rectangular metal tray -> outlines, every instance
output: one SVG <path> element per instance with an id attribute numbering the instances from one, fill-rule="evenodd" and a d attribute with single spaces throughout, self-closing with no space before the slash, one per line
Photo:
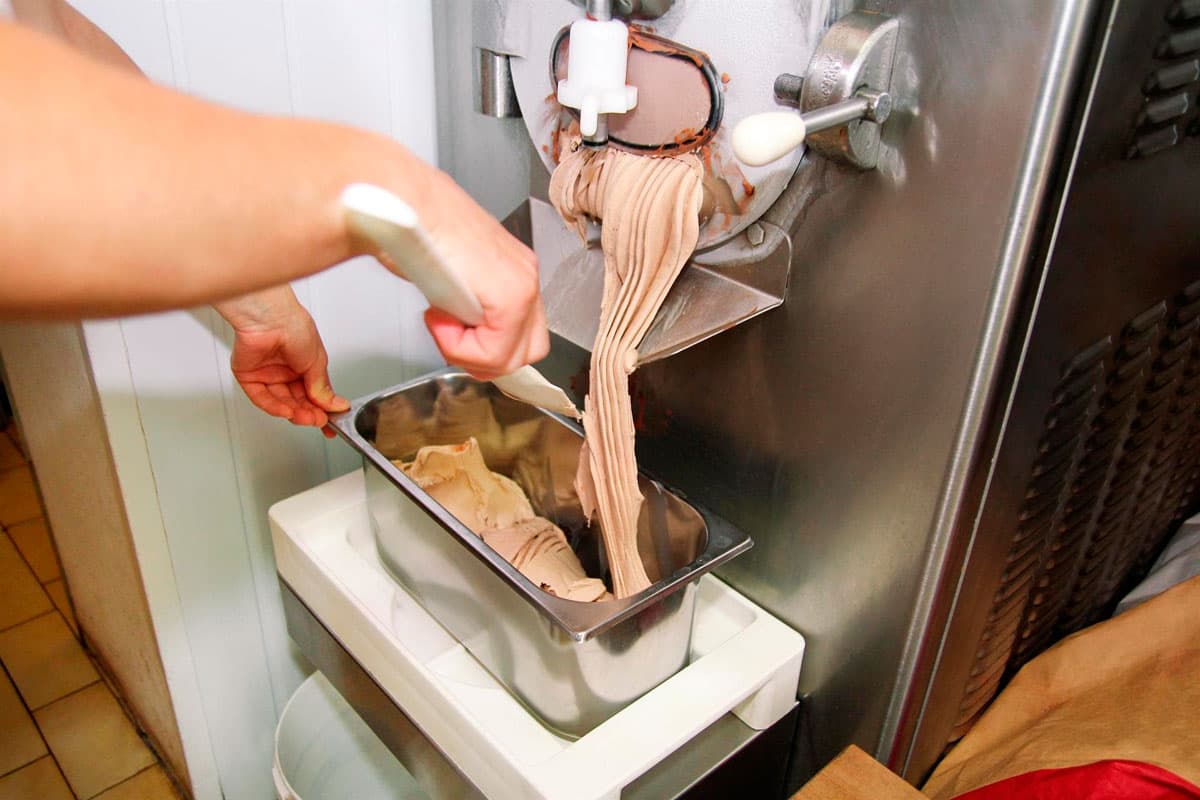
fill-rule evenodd
<path id="1" fill-rule="evenodd" d="M 422 445 L 459 443 L 474 435 L 490 468 L 515 480 L 524 488 L 536 512 L 561 526 L 590 576 L 607 578 L 598 527 L 587 525 L 572 487 L 583 436 L 575 424 L 503 396 L 495 388 L 456 371 L 444 371 L 355 400 L 350 410 L 332 420 L 334 428 L 363 455 L 370 517 L 381 559 L 394 576 L 486 667 L 551 728 L 569 736 L 580 736 L 686 665 L 698 577 L 752 547 L 748 536 L 703 508 L 688 503 L 643 474 L 639 483 L 646 498 L 639 521 L 639 548 L 653 585 L 633 597 L 601 603 L 581 603 L 554 597 L 533 584 L 414 483 L 392 461 L 411 458 Z"/>

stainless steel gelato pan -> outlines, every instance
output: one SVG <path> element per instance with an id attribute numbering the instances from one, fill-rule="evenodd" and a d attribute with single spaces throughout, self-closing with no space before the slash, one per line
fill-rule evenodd
<path id="1" fill-rule="evenodd" d="M 645 500 L 639 520 L 639 549 L 653 585 L 632 598 L 585 604 L 559 598 L 534 585 L 410 479 L 392 461 L 409 459 L 424 445 L 458 444 L 474 436 L 490 469 L 515 480 L 527 494 L 536 513 L 561 526 L 589 575 L 609 582 L 599 529 L 587 524 L 573 487 L 583 434 L 573 423 L 505 397 L 491 386 L 458 372 L 446 371 L 361 398 L 331 423 L 363 456 L 370 515 L 381 559 L 398 581 L 498 679 L 551 728 L 572 737 L 582 735 L 687 665 L 698 577 L 752 547 L 750 537 L 702 507 L 690 504 L 643 474 L 639 481 Z"/>

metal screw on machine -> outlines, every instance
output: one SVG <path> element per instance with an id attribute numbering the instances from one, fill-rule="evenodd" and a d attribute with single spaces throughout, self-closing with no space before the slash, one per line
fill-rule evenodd
<path id="1" fill-rule="evenodd" d="M 588 16 L 592 19 L 600 21 L 606 21 L 612 19 L 613 13 L 613 5 L 612 0 L 586 0 L 585 8 Z"/>
<path id="2" fill-rule="evenodd" d="M 733 148 L 739 160 L 756 167 L 776 160 L 804 142 L 822 154 L 868 170 L 877 166 L 881 125 L 893 111 L 890 89 L 898 27 L 897 19 L 874 13 L 854 12 L 839 19 L 825 35 L 813 55 L 803 79 L 791 74 L 780 75 L 775 84 L 775 94 L 781 103 L 798 106 L 803 113 L 769 112 L 744 119 L 733 131 Z"/>
<path id="3" fill-rule="evenodd" d="M 799 108 L 804 82 L 804 77 L 790 73 L 783 73 L 776 78 L 773 88 L 776 101 L 783 105 Z"/>

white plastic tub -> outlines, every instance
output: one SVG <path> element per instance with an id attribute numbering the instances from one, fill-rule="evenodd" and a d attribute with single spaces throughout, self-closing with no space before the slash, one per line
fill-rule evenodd
<path id="1" fill-rule="evenodd" d="M 549 730 L 386 572 L 376 549 L 367 504 L 365 475 L 361 469 L 273 505 L 269 515 L 279 575 L 312 613 L 441 753 L 483 796 L 497 800 L 618 800 L 624 788 L 728 713 L 755 730 L 767 730 L 796 706 L 795 694 L 804 651 L 804 637 L 709 574 L 700 578 L 688 666 L 580 738 L 572 741 Z"/>
<path id="2" fill-rule="evenodd" d="M 428 795 L 420 788 L 411 775 L 361 719 L 320 672 L 315 672 L 294 693 L 283 711 L 276 731 L 273 775 L 278 797 L 283 800 L 428 800 Z"/>

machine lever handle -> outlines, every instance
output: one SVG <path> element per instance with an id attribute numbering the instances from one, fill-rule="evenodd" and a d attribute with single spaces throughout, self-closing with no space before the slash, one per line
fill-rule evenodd
<path id="1" fill-rule="evenodd" d="M 786 111 L 768 112 L 751 116 L 739 122 L 732 133 L 732 147 L 738 159 L 749 166 L 762 166 L 780 158 L 803 143 L 807 135 L 861 120 L 882 123 L 890 116 L 892 103 L 889 93 L 868 89 L 862 89 L 849 99 L 802 114 Z"/>

